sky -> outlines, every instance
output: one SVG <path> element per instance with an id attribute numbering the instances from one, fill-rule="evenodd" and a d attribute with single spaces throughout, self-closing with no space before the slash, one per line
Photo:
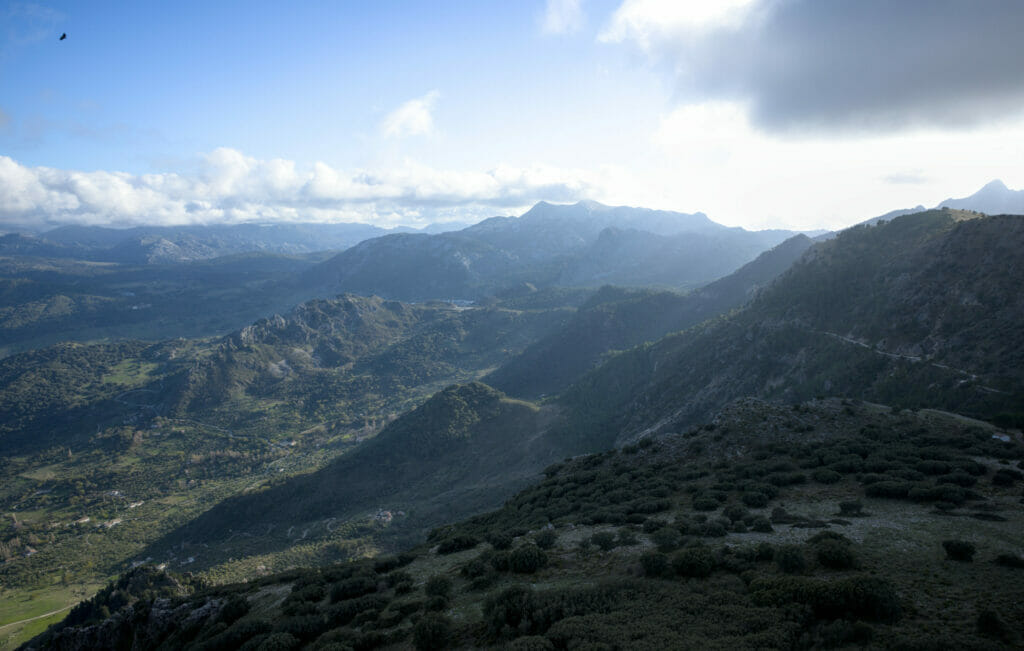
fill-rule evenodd
<path id="1" fill-rule="evenodd" d="M 295 2 L 76 2 L 0 3 L 0 230 L 43 229 L 70 223 L 114 226 L 262 221 L 356 221 L 392 226 L 520 214 L 536 201 L 567 202 L 590 199 L 612 204 L 705 213 L 719 223 L 750 228 L 838 228 L 893 210 L 969 195 L 994 178 L 1024 188 L 1024 4 L 1018 0 L 715 0 L 616 0 Z"/>

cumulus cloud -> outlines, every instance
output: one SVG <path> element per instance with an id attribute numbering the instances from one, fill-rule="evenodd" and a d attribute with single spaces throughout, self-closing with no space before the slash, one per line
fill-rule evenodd
<path id="1" fill-rule="evenodd" d="M 123 226 L 145 224 L 230 223 L 250 221 L 358 221 L 388 225 L 417 225 L 457 213 L 462 220 L 518 210 L 538 200 L 571 201 L 595 195 L 598 185 L 592 173 L 541 166 L 522 168 L 500 166 L 488 171 L 439 170 L 410 161 L 384 171 L 336 169 L 320 161 L 303 169 L 293 161 L 280 159 L 260 160 L 228 148 L 220 148 L 202 157 L 196 172 L 189 174 L 170 173 L 135 175 L 109 171 L 88 172 L 25 166 L 8 157 L 0 155 L 0 228 L 41 228 L 69 223 Z"/>
<path id="2" fill-rule="evenodd" d="M 580 0 L 547 0 L 541 24 L 542 31 L 547 34 L 565 34 L 578 31 L 583 25 L 583 14 Z"/>
<path id="3" fill-rule="evenodd" d="M 422 97 L 410 100 L 404 103 L 385 117 L 381 125 L 381 131 L 387 137 L 395 138 L 413 135 L 430 135 L 434 130 L 432 111 L 440 93 L 435 89 Z"/>
<path id="4" fill-rule="evenodd" d="M 1024 28 L 1024 4 L 1016 0 L 904 0 L 898 3 L 887 0 L 732 0 L 710 3 L 689 0 L 624 0 L 599 37 L 606 42 L 631 43 L 668 68 L 676 81 L 679 100 L 684 103 L 725 100 L 743 103 L 757 128 L 775 131 L 896 131 L 912 127 L 968 127 L 1024 113 L 1024 69 L 1019 42 Z"/>

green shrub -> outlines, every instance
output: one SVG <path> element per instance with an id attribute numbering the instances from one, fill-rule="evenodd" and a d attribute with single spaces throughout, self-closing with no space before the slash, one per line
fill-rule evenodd
<path id="1" fill-rule="evenodd" d="M 640 561 L 644 576 L 652 578 L 660 578 L 668 575 L 670 568 L 669 559 L 665 554 L 651 551 L 646 553 L 641 556 Z"/>
<path id="2" fill-rule="evenodd" d="M 229 625 L 233 623 L 249 612 L 250 607 L 248 601 L 244 597 L 237 595 L 232 595 L 223 608 L 219 616 L 219 620 Z M 323 590 L 321 587 L 321 599 L 323 595 Z"/>
<path id="3" fill-rule="evenodd" d="M 700 547 L 694 547 L 681 550 L 674 555 L 672 559 L 672 567 L 679 576 L 701 578 L 711 575 L 714 565 L 713 556 L 706 548 Z"/>
<path id="4" fill-rule="evenodd" d="M 983 636 L 997 639 L 1006 640 L 1011 637 L 1011 631 L 996 611 L 989 609 L 984 609 L 979 614 L 976 620 L 976 628 L 979 634 Z"/>
<path id="5" fill-rule="evenodd" d="M 1014 482 L 1019 481 L 1024 477 L 1021 472 L 1006 468 L 1001 468 L 995 472 L 991 480 L 993 485 L 1000 486 L 1010 486 L 1014 484 Z"/>
<path id="6" fill-rule="evenodd" d="M 703 496 L 693 499 L 693 508 L 698 511 L 712 511 L 719 508 L 719 503 L 715 498 Z"/>
<path id="7" fill-rule="evenodd" d="M 977 478 L 965 472 L 957 470 L 958 471 L 947 474 L 940 477 L 935 480 L 940 484 L 951 484 L 967 488 L 974 486 L 977 482 Z"/>
<path id="8" fill-rule="evenodd" d="M 807 479 L 806 474 L 799 472 L 789 472 L 785 473 L 774 473 L 768 476 L 767 481 L 774 486 L 781 487 L 806 483 Z"/>
<path id="9" fill-rule="evenodd" d="M 772 532 L 773 528 L 770 521 L 765 516 L 757 516 L 750 527 L 755 531 L 765 533 Z"/>
<path id="10" fill-rule="evenodd" d="M 507 651 L 555 651 L 555 646 L 548 638 L 541 636 L 524 636 L 515 639 L 504 647 Z"/>
<path id="11" fill-rule="evenodd" d="M 452 625 L 448 618 L 438 613 L 429 612 L 421 616 L 413 628 L 413 643 L 418 651 L 434 651 L 447 648 L 450 642 Z"/>
<path id="12" fill-rule="evenodd" d="M 948 462 L 935 460 L 923 460 L 915 464 L 915 470 L 926 475 L 944 475 L 950 473 L 953 469 L 952 465 Z"/>
<path id="13" fill-rule="evenodd" d="M 803 548 L 797 545 L 784 545 L 779 547 L 775 550 L 774 559 L 777 568 L 782 572 L 789 574 L 795 574 L 804 572 L 807 568 L 807 564 Z"/>
<path id="14" fill-rule="evenodd" d="M 723 509 L 723 515 L 731 521 L 734 522 L 742 520 L 749 515 L 749 510 L 738 504 L 732 504 Z"/>
<path id="15" fill-rule="evenodd" d="M 746 506 L 753 508 L 762 508 L 768 505 L 769 499 L 765 494 L 758 492 L 747 492 L 742 495 L 741 500 Z"/>
<path id="16" fill-rule="evenodd" d="M 440 596 L 434 596 L 427 599 L 424 603 L 424 607 L 425 611 L 434 612 L 441 612 L 447 609 L 449 602 L 447 598 Z M 358 622 L 358 618 L 352 623 L 357 624 Z"/>
<path id="17" fill-rule="evenodd" d="M 832 470 L 822 468 L 815 470 L 812 474 L 813 479 L 817 482 L 823 484 L 833 484 L 839 482 L 842 478 L 841 474 Z"/>
<path id="18" fill-rule="evenodd" d="M 1007 567 L 1018 568 L 1024 568 L 1024 558 L 1014 554 L 999 554 L 995 560 L 997 564 Z"/>
<path id="19" fill-rule="evenodd" d="M 277 632 L 265 637 L 256 649 L 259 651 L 288 651 L 299 648 L 301 641 L 289 633 L 281 632 Z"/>
<path id="20" fill-rule="evenodd" d="M 379 595 L 369 595 L 343 601 L 327 608 L 325 620 L 329 625 L 334 627 L 346 625 L 359 615 L 369 611 L 380 611 L 387 607 L 389 600 Z"/>
<path id="21" fill-rule="evenodd" d="M 849 517 L 862 515 L 863 505 L 859 500 L 839 502 L 840 514 Z"/>
<path id="22" fill-rule="evenodd" d="M 540 549 L 551 549 L 556 544 L 558 537 L 554 530 L 550 528 L 544 528 L 533 537 L 534 542 Z"/>
<path id="23" fill-rule="evenodd" d="M 513 543 L 513 537 L 507 533 L 503 532 L 493 532 L 487 535 L 486 540 L 495 550 L 505 550 L 510 549 Z"/>
<path id="24" fill-rule="evenodd" d="M 638 540 L 634 531 L 628 528 L 622 528 L 618 530 L 616 541 L 616 546 L 632 546 L 638 544 Z"/>
<path id="25" fill-rule="evenodd" d="M 530 543 L 516 548 L 509 554 L 509 569 L 516 573 L 531 574 L 547 566 L 548 561 L 547 554 L 534 544 Z"/>
<path id="26" fill-rule="evenodd" d="M 358 597 L 372 593 L 377 590 L 377 581 L 373 578 L 364 576 L 360 576 L 341 581 L 332 585 L 330 592 L 330 601 L 333 603 Z"/>
<path id="27" fill-rule="evenodd" d="M 774 559 L 775 550 L 772 544 L 767 542 L 761 541 L 756 548 L 756 560 L 760 562 L 766 562 Z"/>
<path id="28" fill-rule="evenodd" d="M 824 581 L 801 577 L 764 577 L 753 579 L 748 588 L 756 604 L 782 606 L 797 603 L 809 606 L 817 617 L 824 619 L 850 618 L 873 621 L 890 622 L 897 620 L 900 614 L 899 600 L 891 584 L 880 578 L 868 576 L 858 576 L 828 581 Z"/>
<path id="29" fill-rule="evenodd" d="M 725 524 L 719 520 L 715 520 L 709 522 L 704 525 L 700 535 L 708 537 L 723 537 L 727 535 L 727 528 Z"/>
<path id="30" fill-rule="evenodd" d="M 872 484 L 865 487 L 865 494 L 870 497 L 898 499 L 906 498 L 912 485 L 908 482 L 888 481 L 880 481 Z"/>
<path id="31" fill-rule="evenodd" d="M 442 597 L 446 598 L 450 595 L 452 588 L 452 582 L 448 577 L 441 575 L 436 575 L 428 579 L 424 587 L 424 592 L 427 596 L 434 597 Z"/>
<path id="32" fill-rule="evenodd" d="M 961 562 L 971 562 L 976 551 L 975 545 L 971 542 L 959 540 L 944 540 L 942 545 L 946 552 L 948 559 Z"/>
<path id="33" fill-rule="evenodd" d="M 602 531 L 594 534 L 589 539 L 591 543 L 599 548 L 603 551 L 608 551 L 612 549 L 616 546 L 616 539 L 615 535 L 607 531 Z"/>
<path id="34" fill-rule="evenodd" d="M 849 544 L 833 539 L 826 539 L 815 543 L 815 556 L 818 562 L 823 566 L 832 569 L 842 570 L 854 568 L 856 564 L 856 558 Z"/>
<path id="35" fill-rule="evenodd" d="M 956 504 L 962 504 L 966 499 L 966 491 L 959 486 L 946 484 L 932 487 L 926 486 L 917 486 L 910 489 L 907 496 L 910 500 L 919 501 L 946 502 Z"/>
<path id="36" fill-rule="evenodd" d="M 668 523 L 664 520 L 656 518 L 647 518 L 642 525 L 642 531 L 647 534 L 650 534 L 664 527 L 668 526 Z"/>
<path id="37" fill-rule="evenodd" d="M 312 640 L 325 631 L 328 625 L 324 618 L 318 615 L 302 615 L 298 616 L 285 617 L 278 620 L 273 629 L 274 633 L 286 633 L 296 638 L 301 641 L 307 642 Z"/>
<path id="38" fill-rule="evenodd" d="M 456 535 L 442 541 L 439 545 L 437 551 L 438 554 L 445 555 L 474 548 L 481 542 L 478 538 L 468 535 Z"/>

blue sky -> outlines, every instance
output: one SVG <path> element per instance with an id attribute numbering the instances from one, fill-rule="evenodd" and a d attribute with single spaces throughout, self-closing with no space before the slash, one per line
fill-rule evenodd
<path id="1" fill-rule="evenodd" d="M 622 1 L 550 0 L 546 2 L 174 2 L 9 3 L 0 15 L 0 229 L 66 223 L 126 224 L 266 220 L 375 222 L 385 225 L 515 214 L 537 200 L 570 201 L 582 198 L 687 211 L 701 210 L 720 222 L 745 226 L 836 227 L 893 209 L 965 195 L 997 176 L 1013 187 L 1024 186 L 1024 165 L 1016 151 L 1023 135 L 1024 65 L 1017 40 L 1024 12 L 1018 3 L 991 1 L 981 13 L 966 2 L 844 3 L 825 0 Z"/>

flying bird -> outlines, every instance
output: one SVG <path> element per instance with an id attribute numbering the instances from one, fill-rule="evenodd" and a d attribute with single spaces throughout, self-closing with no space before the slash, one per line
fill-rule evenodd
<path id="1" fill-rule="evenodd" d="M 67 37 L 66 33 L 62 33 L 62 34 L 59 39 L 60 40 L 62 41 L 66 39 Z"/>

